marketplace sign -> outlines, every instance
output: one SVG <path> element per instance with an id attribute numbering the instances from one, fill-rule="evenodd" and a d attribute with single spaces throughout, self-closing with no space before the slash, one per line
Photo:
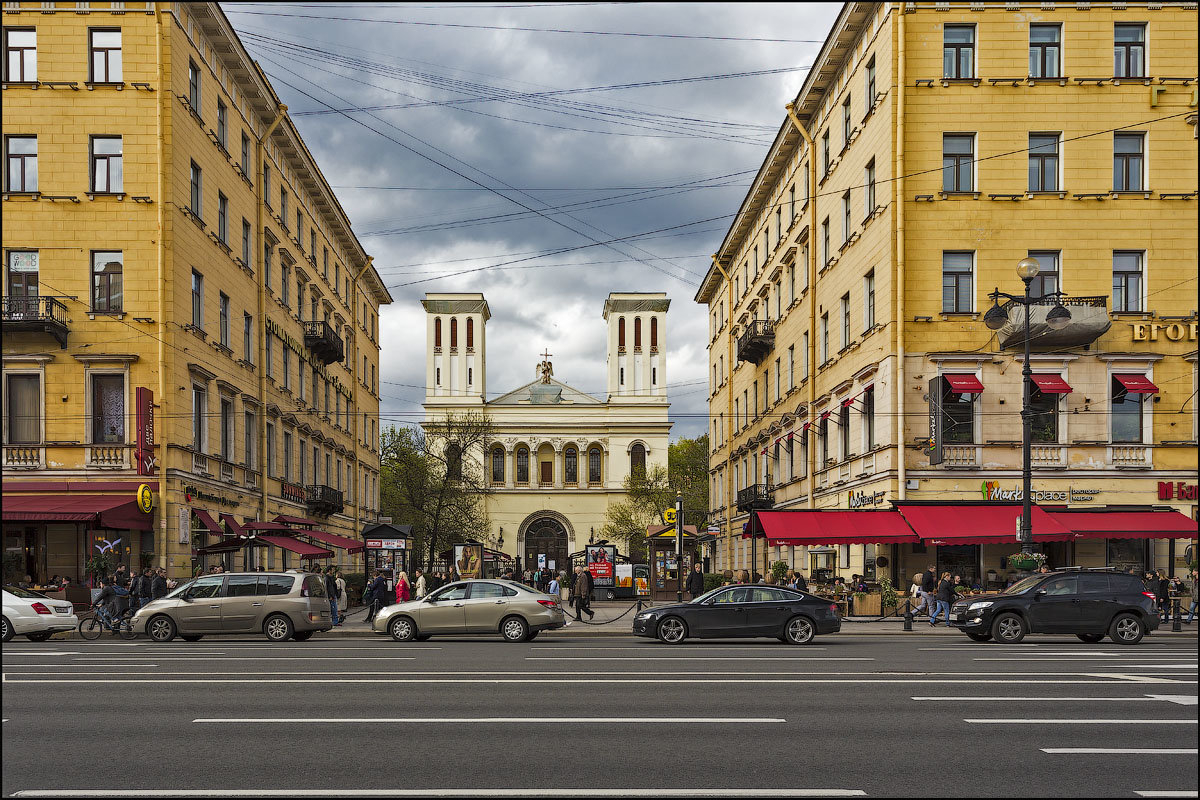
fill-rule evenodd
<path id="1" fill-rule="evenodd" d="M 1035 502 L 1089 502 L 1095 499 L 1100 493 L 1099 489 L 1069 487 L 1065 490 L 1032 490 L 1031 500 Z M 984 481 L 981 485 L 981 492 L 985 501 L 1022 501 L 1024 492 L 1018 488 L 1010 489 L 1001 487 L 998 481 Z"/>

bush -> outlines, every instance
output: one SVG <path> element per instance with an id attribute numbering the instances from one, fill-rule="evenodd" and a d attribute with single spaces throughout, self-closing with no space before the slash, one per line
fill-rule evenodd
<path id="1" fill-rule="evenodd" d="M 704 588 L 706 592 L 719 587 L 729 578 L 723 573 L 704 573 Z"/>

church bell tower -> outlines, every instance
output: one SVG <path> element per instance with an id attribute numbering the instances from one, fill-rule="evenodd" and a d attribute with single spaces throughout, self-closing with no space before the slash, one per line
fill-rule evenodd
<path id="1" fill-rule="evenodd" d="M 484 404 L 486 396 L 486 346 L 485 327 L 491 313 L 482 293 L 427 293 L 422 303 L 426 313 L 427 331 L 425 404 Z"/>
<path id="2" fill-rule="evenodd" d="M 604 304 L 603 316 L 608 325 L 607 370 L 607 390 L 609 402 L 666 402 L 665 336 L 666 332 L 665 321 L 670 302 L 665 293 L 610 293 Z"/>

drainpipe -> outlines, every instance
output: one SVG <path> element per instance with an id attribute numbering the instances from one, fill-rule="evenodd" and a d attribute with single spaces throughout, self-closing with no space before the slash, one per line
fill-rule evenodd
<path id="1" fill-rule="evenodd" d="M 354 362 L 349 371 L 353 377 L 358 361 L 358 335 L 359 280 L 372 265 L 373 257 L 367 256 L 365 263 L 354 276 L 352 284 L 354 290 L 351 310 L 352 318 L 351 328 L 354 339 L 353 353 L 352 358 Z M 362 533 L 362 506 L 363 490 L 359 456 L 360 442 L 354 441 L 354 471 L 358 492 L 358 497 L 355 502 L 355 519 L 354 530 L 358 533 Z M 356 383 L 351 397 L 353 418 L 357 427 L 359 412 L 358 394 L 359 390 Z M 364 442 L 367 426 L 364 419 L 362 427 Z M 364 548 L 362 557 L 364 569 L 366 564 Z M 362 374 L 361 379 L 365 385 L 366 376 Z"/>
<path id="2" fill-rule="evenodd" d="M 161 418 L 165 422 L 168 403 L 166 378 L 170 373 L 166 363 L 167 311 L 166 299 L 167 289 L 166 219 L 166 165 L 165 118 L 169 111 L 169 101 L 171 94 L 166 85 L 163 41 L 164 35 L 161 3 L 155 3 L 157 85 L 158 95 L 156 117 L 157 197 L 157 218 L 158 236 L 157 261 L 158 299 L 157 319 L 158 357 L 159 362 L 157 395 Z M 167 438 L 164 431 L 159 433 L 158 456 L 159 498 L 160 527 L 163 537 L 163 560 L 161 567 L 170 568 L 169 506 L 165 499 L 167 495 Z"/>
<path id="3" fill-rule="evenodd" d="M 898 54 L 897 77 L 895 142 L 894 147 L 895 190 L 894 199 L 896 219 L 895 258 L 896 270 L 894 282 L 896 318 L 894 351 L 896 355 L 896 370 L 895 393 L 896 412 L 895 439 L 898 456 L 898 479 L 897 498 L 903 501 L 906 497 L 906 474 L 905 427 L 904 423 L 905 405 L 905 235 L 904 217 L 905 203 L 904 187 L 905 107 L 906 50 L 905 13 L 898 13 L 897 21 L 898 48 L 894 48 Z"/>
<path id="4" fill-rule="evenodd" d="M 794 103 L 788 103 L 785 108 L 790 119 L 804 141 L 808 156 L 808 181 L 811 196 L 807 198 L 809 213 L 808 258 L 809 285 L 811 292 L 809 303 L 809 340 L 807 358 L 809 370 L 807 375 L 809 422 L 814 412 L 813 406 L 815 399 L 815 375 L 817 367 L 816 350 L 816 284 L 817 278 L 816 255 L 816 190 L 817 184 L 814 142 L 796 114 Z M 816 448 L 808 447 L 808 486 L 807 508 L 815 508 Z"/>
<path id="5" fill-rule="evenodd" d="M 287 106 L 280 103 L 273 119 L 262 134 L 256 137 L 256 171 L 254 184 L 256 188 L 256 209 L 257 255 L 255 259 L 258 266 L 258 295 L 257 304 L 260 334 L 258 343 L 259 379 L 258 399 L 260 407 L 260 422 L 258 435 L 260 447 L 260 478 L 259 493 L 260 519 L 265 520 L 267 515 L 267 476 L 266 429 L 267 421 L 266 382 L 266 308 L 264 211 L 265 197 L 262 177 L 265 158 L 265 144 L 286 115 Z M 280 172 L 281 183 L 284 178 Z"/>
<path id="6" fill-rule="evenodd" d="M 733 512 L 736 501 L 735 491 L 732 481 L 732 442 L 730 426 L 733 422 L 733 390 L 732 379 L 734 351 L 732 328 L 734 293 L 730 275 L 719 262 L 717 256 L 713 254 L 712 259 L 714 265 L 723 277 L 727 287 L 729 315 L 728 319 L 730 331 L 727 344 L 727 362 L 729 368 L 726 423 L 722 428 L 724 434 L 727 453 L 726 460 L 726 482 L 729 489 L 726 496 L 726 541 L 727 563 L 732 563 L 733 553 Z"/>

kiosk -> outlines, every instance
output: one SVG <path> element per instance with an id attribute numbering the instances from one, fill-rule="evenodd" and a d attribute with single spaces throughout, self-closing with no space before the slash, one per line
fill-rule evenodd
<path id="1" fill-rule="evenodd" d="M 685 525 L 683 529 L 682 556 L 682 564 L 678 563 L 676 551 L 676 532 L 674 526 L 664 525 L 655 525 L 647 528 L 647 544 L 650 573 L 650 596 L 653 601 L 675 601 L 681 584 L 679 569 L 683 569 L 682 576 L 684 583 L 696 560 L 698 547 L 698 532 L 695 526 Z"/>

